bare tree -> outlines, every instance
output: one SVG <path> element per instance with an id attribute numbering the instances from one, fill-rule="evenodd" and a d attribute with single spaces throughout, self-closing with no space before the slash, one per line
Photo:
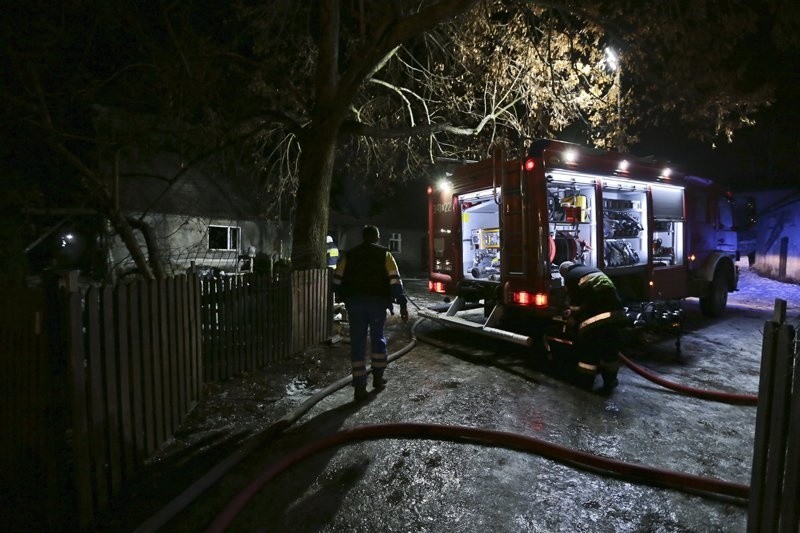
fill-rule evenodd
<path id="1" fill-rule="evenodd" d="M 120 161 L 133 154 L 173 153 L 180 165 L 159 178 L 170 184 L 182 178 L 193 164 L 207 160 L 246 134 L 247 126 L 240 121 L 234 127 L 226 122 L 226 88 L 236 87 L 239 59 L 232 59 L 220 45 L 226 39 L 212 34 L 220 29 L 220 20 L 196 21 L 193 12 L 180 4 L 154 4 L 152 9 L 135 3 L 111 1 L 96 5 L 92 2 L 53 3 L 35 0 L 27 3 L 17 2 L 3 15 L 2 30 L 7 39 L 1 58 L 6 76 L 0 86 L 5 103 L 2 127 L 15 155 L 11 165 L 28 174 L 33 186 L 39 189 L 38 206 L 92 208 L 105 217 L 125 244 L 142 277 L 163 277 L 162 260 L 145 220 L 128 218 L 119 206 L 119 180 L 137 178 L 120 171 Z"/>
<path id="2" fill-rule="evenodd" d="M 745 38 L 756 30 L 753 24 L 762 5 L 743 6 L 740 2 L 709 3 L 705 1 L 634 3 L 617 0 L 578 2 L 463 0 L 375 2 L 352 0 L 323 0 L 317 3 L 269 2 L 245 11 L 254 24 L 254 51 L 261 65 L 253 88 L 272 112 L 271 168 L 297 172 L 282 181 L 288 192 L 297 187 L 292 261 L 297 268 L 322 266 L 332 178 L 337 171 L 359 175 L 373 182 L 404 178 L 439 156 L 481 157 L 493 142 L 519 143 L 526 138 L 552 135 L 576 127 L 596 146 L 614 146 L 624 134 L 629 143 L 635 140 L 635 129 L 642 123 L 657 121 L 665 113 L 679 114 L 693 133 L 725 137 L 748 123 L 753 112 L 770 100 L 765 88 L 739 85 L 742 70 L 732 63 Z M 604 53 L 609 45 L 618 48 L 620 70 L 612 71 Z M 276 164 L 279 153 L 298 157 L 291 163 Z M 716 32 L 703 31 L 712 23 Z"/>
<path id="3" fill-rule="evenodd" d="M 114 201 L 115 177 L 111 161 L 125 150 L 170 150 L 180 158 L 180 169 L 163 178 L 172 184 L 195 162 L 212 160 L 257 197 L 264 218 L 294 218 L 292 260 L 296 268 L 323 266 L 332 181 L 337 174 L 348 174 L 370 184 L 389 183 L 425 172 L 438 157 L 481 158 L 493 142 L 520 146 L 526 139 L 570 133 L 601 147 L 618 146 L 621 137 L 634 142 L 637 128 L 671 114 L 679 117 L 690 133 L 725 139 L 752 120 L 753 112 L 770 101 L 765 84 L 745 84 L 748 62 L 741 56 L 750 35 L 775 21 L 763 7 L 778 9 L 779 2 L 694 1 L 638 2 L 607 0 L 593 2 L 470 0 L 320 0 L 312 3 L 289 0 L 241 0 L 235 5 L 219 0 L 199 11 L 189 4 L 175 3 L 148 10 L 126 2 L 108 2 L 103 10 L 82 2 L 54 6 L 42 1 L 25 4 L 2 22 L 10 44 L 3 52 L 4 67 L 14 75 L 1 88 L 13 111 L 4 122 L 7 131 L 22 128 L 27 139 L 43 140 L 59 158 L 55 165 L 82 196 L 110 219 L 145 275 L 151 270 L 134 234 L 134 226 L 121 215 Z M 611 45 L 620 56 L 616 71 L 611 70 L 604 51 Z M 776 36 L 791 43 L 789 25 L 776 25 Z M 98 129 L 98 115 L 124 117 Z M 24 34 L 22 20 L 34 22 Z"/>

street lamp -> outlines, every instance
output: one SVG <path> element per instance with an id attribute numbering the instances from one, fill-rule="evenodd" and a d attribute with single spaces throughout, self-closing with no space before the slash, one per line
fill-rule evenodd
<path id="1" fill-rule="evenodd" d="M 610 47 L 605 47 L 605 57 L 607 66 L 615 72 L 615 84 L 617 88 L 617 151 L 623 151 L 623 135 L 621 123 L 621 95 L 622 91 L 621 84 L 621 67 L 619 57 L 614 49 Z"/>

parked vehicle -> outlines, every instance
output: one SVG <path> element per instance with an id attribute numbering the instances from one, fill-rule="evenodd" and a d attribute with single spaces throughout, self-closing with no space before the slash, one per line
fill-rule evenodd
<path id="1" fill-rule="evenodd" d="M 496 149 L 490 159 L 457 167 L 442 185 L 429 188 L 429 290 L 454 297 L 446 311 L 423 311 L 424 316 L 527 345 L 532 339 L 505 326 L 512 322 L 547 322 L 560 315 L 566 295 L 557 265 L 567 260 L 599 268 L 612 278 L 625 302 L 637 303 L 698 297 L 703 314 L 718 317 L 725 311 L 728 293 L 738 288 L 737 237 L 734 226 L 731 194 L 710 180 L 671 171 L 668 167 L 627 154 L 602 152 L 560 141 L 536 141 L 523 158 L 508 159 L 502 149 Z M 480 324 L 458 317 L 459 311 L 483 305 L 487 323 Z"/>

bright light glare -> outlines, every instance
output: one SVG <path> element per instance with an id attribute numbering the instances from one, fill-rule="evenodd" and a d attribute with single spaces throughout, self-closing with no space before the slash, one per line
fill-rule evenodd
<path id="1" fill-rule="evenodd" d="M 607 47 L 605 49 L 605 58 L 607 64 L 611 70 L 616 71 L 619 66 L 619 58 L 617 54 L 613 48 Z"/>
<path id="2" fill-rule="evenodd" d="M 446 193 L 450 193 L 452 190 L 452 185 L 449 181 L 445 179 L 441 179 L 437 184 L 437 189 L 442 192 Z"/>
<path id="3" fill-rule="evenodd" d="M 618 166 L 618 168 L 619 170 L 624 172 L 628 170 L 629 166 L 629 162 L 626 160 L 621 160 Z"/>
<path id="4" fill-rule="evenodd" d="M 548 299 L 546 294 L 542 293 L 531 294 L 526 291 L 520 291 L 512 293 L 514 303 L 525 306 L 532 304 L 537 307 L 546 307 Z"/>
<path id="5" fill-rule="evenodd" d="M 564 157 L 566 162 L 571 164 L 576 162 L 578 156 L 577 151 L 573 149 L 569 149 L 564 152 Z"/>
<path id="6" fill-rule="evenodd" d="M 443 283 L 437 281 L 429 280 L 428 282 L 428 286 L 429 292 L 444 293 L 445 293 L 445 288 Z"/>
<path id="7" fill-rule="evenodd" d="M 668 167 L 666 167 L 662 170 L 661 177 L 666 178 L 668 178 L 671 174 L 672 170 Z"/>

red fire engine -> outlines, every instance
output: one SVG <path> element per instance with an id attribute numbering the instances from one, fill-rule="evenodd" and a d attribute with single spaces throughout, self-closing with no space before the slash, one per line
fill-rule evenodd
<path id="1" fill-rule="evenodd" d="M 507 159 L 502 149 L 496 149 L 490 159 L 460 166 L 440 186 L 429 188 L 429 290 L 453 297 L 447 310 L 423 310 L 423 316 L 529 346 L 531 337 L 512 331 L 504 325 L 522 321 L 546 323 L 562 313 L 565 293 L 557 265 L 567 260 L 599 268 L 612 278 L 625 302 L 649 302 L 698 297 L 703 314 L 719 317 L 727 306 L 727 293 L 736 290 L 738 279 L 736 233 L 733 226 L 732 195 L 709 180 L 677 173 L 662 165 L 626 154 L 598 151 L 565 142 L 536 141 L 523 159 Z M 459 312 L 484 306 L 484 323 L 462 318 Z"/>

